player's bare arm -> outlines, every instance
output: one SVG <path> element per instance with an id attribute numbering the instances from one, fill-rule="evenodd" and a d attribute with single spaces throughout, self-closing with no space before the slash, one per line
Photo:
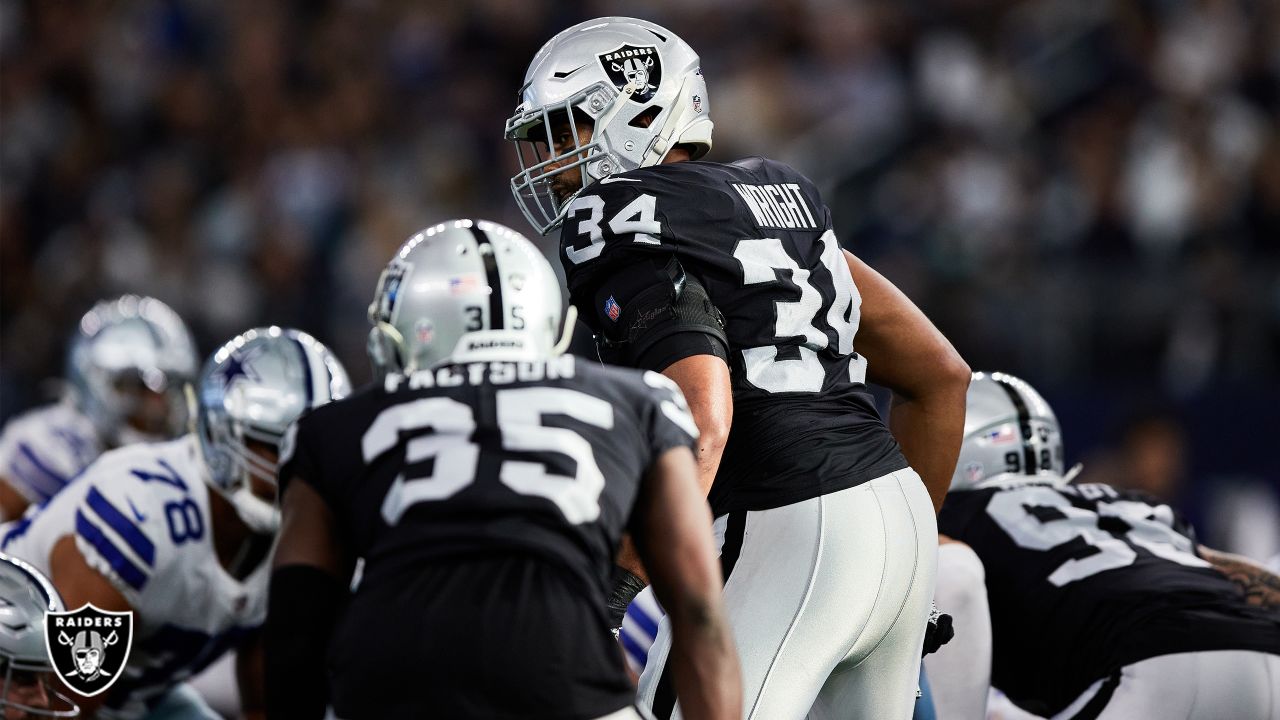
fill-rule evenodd
<path id="1" fill-rule="evenodd" d="M 715 478 L 732 423 L 733 401 L 728 367 L 724 360 L 714 355 L 696 355 L 679 360 L 663 370 L 662 374 L 674 381 L 681 388 L 700 433 L 697 460 L 699 485 L 705 497 L 710 490 Z"/>
<path id="2" fill-rule="evenodd" d="M 238 648 L 236 656 L 236 678 L 240 696 L 242 716 L 247 720 L 264 720 L 266 716 L 266 699 L 264 637 L 262 632 L 257 632 Z"/>
<path id="3" fill-rule="evenodd" d="M 1271 609 L 1280 608 L 1280 577 L 1252 560 L 1238 555 L 1219 551 L 1200 545 L 1198 549 L 1200 555 L 1240 588 L 1249 604 Z"/>
<path id="4" fill-rule="evenodd" d="M 75 535 L 66 535 L 55 544 L 50 555 L 50 579 L 62 597 L 67 609 L 77 609 L 88 602 L 101 610 L 119 612 L 134 611 L 133 607 L 105 576 L 89 565 L 76 545 Z M 75 696 L 83 718 L 96 717 L 96 711 L 106 700 L 105 693 L 92 697 Z"/>
<path id="5" fill-rule="evenodd" d="M 684 718 L 741 718 L 742 691 L 739 665 L 721 594 L 723 580 L 712 541 L 711 514 L 694 481 L 696 471 L 691 453 L 685 448 L 673 448 L 656 460 L 637 498 L 637 547 L 650 575 L 656 596 L 671 618 L 673 637 L 671 657 L 675 671 L 675 684 Z"/>
<path id="6" fill-rule="evenodd" d="M 14 488 L 7 478 L 0 476 L 0 522 L 18 518 L 24 513 L 29 504 L 29 500 Z"/>
<path id="7" fill-rule="evenodd" d="M 928 488 L 936 512 L 940 509 L 953 474 L 963 435 L 967 388 L 972 374 L 969 367 L 947 339 L 907 297 L 889 281 L 851 253 L 845 251 L 846 260 L 862 298 L 861 323 L 857 337 L 858 351 L 868 359 L 868 379 L 893 391 L 894 397 L 888 424 L 904 455 Z"/>
<path id="8" fill-rule="evenodd" d="M 684 394 L 691 413 L 699 429 L 697 464 L 699 485 L 705 497 L 713 484 L 728 437 L 732 421 L 733 404 L 728 365 L 720 358 L 713 355 L 696 355 L 679 360 L 661 372 L 676 383 Z M 631 539 L 626 537 L 616 560 L 617 565 L 646 582 L 648 578 Z"/>
<path id="9" fill-rule="evenodd" d="M 351 566 L 334 537 L 332 512 L 321 496 L 306 482 L 296 478 L 288 483 L 283 499 L 280 540 L 274 557 L 265 640 L 264 667 L 266 717 L 323 718 L 327 702 L 327 693 L 316 689 L 327 687 L 323 663 L 315 662 L 327 649 L 339 603 Z"/>

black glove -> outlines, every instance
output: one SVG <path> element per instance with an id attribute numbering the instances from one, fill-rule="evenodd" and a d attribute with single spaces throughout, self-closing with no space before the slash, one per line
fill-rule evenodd
<path id="1" fill-rule="evenodd" d="M 640 577 L 615 564 L 611 577 L 613 589 L 607 603 L 610 627 L 615 628 L 620 627 L 627 608 L 636 595 L 647 585 Z"/>
<path id="2" fill-rule="evenodd" d="M 936 652 L 954 637 L 953 619 L 950 615 L 942 613 L 933 604 L 930 614 L 924 639 L 922 656 Z"/>

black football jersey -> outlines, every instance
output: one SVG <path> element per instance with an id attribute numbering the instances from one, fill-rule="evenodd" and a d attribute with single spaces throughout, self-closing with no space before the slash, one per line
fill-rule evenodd
<path id="1" fill-rule="evenodd" d="M 1165 654 L 1218 650 L 1253 650 L 1280 652 L 1280 615 L 1246 604 L 1238 587 L 1198 556 L 1192 529 L 1167 506 L 1141 495 L 1098 484 L 1064 485 L 1032 481 L 1013 485 L 950 493 L 938 518 L 939 531 L 971 546 L 984 563 L 993 634 L 992 683 L 1024 709 L 1048 717 L 1064 709 L 1093 683 L 1134 662 Z"/>
<path id="2" fill-rule="evenodd" d="M 710 498 L 715 512 L 768 509 L 849 487 L 907 466 L 897 445 L 881 419 L 864 384 L 866 362 L 853 349 L 862 303 L 833 230 L 830 214 L 811 181 L 788 166 L 758 157 L 727 164 L 696 161 L 657 165 L 612 176 L 591 185 L 572 201 L 563 225 L 560 253 L 573 303 L 598 335 L 608 336 L 637 294 L 633 285 L 638 269 L 676 259 L 687 275 L 696 278 L 724 319 L 735 407 L 731 433 Z M 630 333 L 650 319 L 643 313 L 626 330 Z"/>
<path id="3" fill-rule="evenodd" d="M 331 508 L 347 549 L 365 561 L 361 592 L 384 577 L 400 577 L 406 569 L 439 561 L 521 554 L 539 557 L 562 570 L 603 606 L 611 566 L 645 472 L 661 453 L 678 446 L 693 447 L 694 424 L 674 383 L 655 373 L 612 368 L 564 356 L 544 362 L 491 362 L 448 365 L 404 377 L 392 376 L 386 386 L 368 386 L 345 399 L 319 407 L 298 421 L 293 448 L 280 473 L 284 480 L 296 476 L 311 484 Z"/>

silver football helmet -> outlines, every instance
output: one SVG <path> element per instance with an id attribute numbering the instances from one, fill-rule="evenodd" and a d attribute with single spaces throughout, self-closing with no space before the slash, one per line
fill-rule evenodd
<path id="1" fill-rule="evenodd" d="M 38 570 L 21 560 L 0 554 L 0 661 L 3 665 L 3 686 L 0 690 L 0 716 L 11 717 L 10 709 L 22 714 L 16 716 L 77 717 L 80 710 L 71 699 L 55 690 L 59 685 L 55 678 L 46 641 L 45 613 L 65 611 L 62 600 L 53 585 Z"/>
<path id="2" fill-rule="evenodd" d="M 1034 477 L 1057 481 L 1064 479 L 1064 457 L 1060 427 L 1055 414 L 1043 397 L 1025 381 L 1006 373 L 973 373 L 968 390 L 964 436 L 950 490 L 965 490 Z"/>
<path id="3" fill-rule="evenodd" d="M 368 351 L 375 375 L 380 379 L 389 374 L 407 374 L 449 361 L 534 360 L 561 353 L 568 340 L 560 337 L 562 301 L 558 280 L 541 252 L 521 234 L 505 226 L 483 220 L 451 220 L 420 231 L 405 242 L 382 273 L 368 312 L 372 326 L 368 340 Z M 571 307 L 564 326 L 571 328 L 575 317 Z"/>
<path id="4" fill-rule="evenodd" d="M 251 477 L 276 485 L 279 460 L 262 456 L 251 444 L 277 453 L 288 428 L 307 410 L 348 395 L 351 383 L 343 366 L 327 347 L 304 332 L 276 327 L 253 328 L 227 342 L 207 360 L 199 381 L 196 429 L 212 486 L 230 500 L 245 523 L 258 533 L 273 533 L 279 526 L 278 504 L 253 493 Z"/>
<path id="5" fill-rule="evenodd" d="M 516 143 L 521 171 L 511 179 L 511 189 L 526 218 L 543 235 L 562 221 L 572 197 L 562 200 L 552 191 L 550 179 L 572 168 L 582 167 L 582 188 L 613 174 L 661 163 L 674 145 L 688 145 L 695 160 L 711 149 L 713 124 L 710 118 L 706 87 L 697 53 L 674 33 L 652 22 L 627 17 L 606 17 L 579 23 L 557 34 L 540 49 L 527 70 L 515 114 L 506 121 L 505 136 Z M 570 122 L 573 147 L 556 155 L 551 126 L 557 120 Z M 582 116 L 591 119 L 594 129 L 589 143 L 578 143 L 577 122 Z"/>
<path id="6" fill-rule="evenodd" d="M 186 426 L 186 406 L 183 400 L 183 386 L 195 377 L 199 361 L 195 344 L 186 325 L 176 313 L 161 301 L 148 297 L 125 295 L 119 298 L 99 302 L 81 318 L 68 355 L 66 374 L 78 406 L 92 421 L 105 444 L 115 446 L 144 441 L 163 440 L 180 434 Z"/>

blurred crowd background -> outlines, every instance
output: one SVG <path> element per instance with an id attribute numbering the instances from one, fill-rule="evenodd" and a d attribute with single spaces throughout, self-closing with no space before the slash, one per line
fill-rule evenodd
<path id="1" fill-rule="evenodd" d="M 161 297 L 190 322 L 205 352 L 250 325 L 273 323 L 305 328 L 335 348 L 358 380 L 367 378 L 365 309 L 378 273 L 397 245 L 417 228 L 454 216 L 481 216 L 529 231 L 507 190 L 515 155 L 501 134 L 528 61 L 545 39 L 574 22 L 600 15 L 639 13 L 676 31 L 701 53 L 716 127 L 713 161 L 760 153 L 790 162 L 824 187 L 843 243 L 884 272 L 930 314 L 976 369 L 1011 370 L 1039 386 L 1062 415 L 1069 461 L 1084 460 L 1085 478 L 1144 487 L 1174 501 L 1207 529 L 1209 540 L 1259 556 L 1280 552 L 1275 508 L 1280 500 L 1280 13 L 1276 0 L 694 0 L 565 2 L 540 0 L 258 2 L 254 0 L 134 0 L 110 3 L 57 0 L 0 1 L 0 420 L 49 398 L 75 318 L 101 296 L 129 291 Z"/>

